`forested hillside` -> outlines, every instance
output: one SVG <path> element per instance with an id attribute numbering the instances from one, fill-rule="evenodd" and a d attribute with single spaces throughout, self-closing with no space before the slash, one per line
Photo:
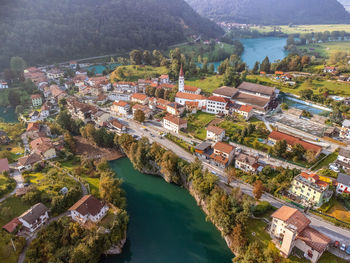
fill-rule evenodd
<path id="1" fill-rule="evenodd" d="M 321 24 L 344 23 L 350 22 L 350 15 L 345 9 L 343 5 L 336 0 L 251 0 L 186 0 L 194 9 L 204 16 L 211 18 L 217 21 L 232 21 L 241 23 L 275 25 L 286 25 L 291 23 L 296 24 Z"/>
<path id="2" fill-rule="evenodd" d="M 183 0 L 52 0 L 1 0 L 0 5 L 0 34 L 1 38 L 0 53 L 0 69 L 8 65 L 11 56 L 22 56 L 29 64 L 56 62 L 78 58 L 114 53 L 129 50 L 135 48 L 145 49 L 164 48 L 169 45 L 185 41 L 187 36 L 195 33 L 210 37 L 219 37 L 223 32 L 214 23 L 200 16 Z"/>

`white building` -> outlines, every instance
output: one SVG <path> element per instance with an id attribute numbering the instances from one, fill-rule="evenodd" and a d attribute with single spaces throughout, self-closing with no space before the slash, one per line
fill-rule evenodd
<path id="1" fill-rule="evenodd" d="M 123 101 L 118 101 L 120 102 L 114 102 L 111 107 L 111 111 L 117 114 L 123 115 L 127 115 L 130 111 L 130 106 L 127 102 Z"/>
<path id="2" fill-rule="evenodd" d="M 239 153 L 235 158 L 235 168 L 242 170 L 242 171 L 256 173 L 258 170 L 260 166 L 258 162 L 258 158 L 242 153 Z"/>
<path id="3" fill-rule="evenodd" d="M 225 135 L 225 129 L 223 129 L 219 127 L 211 125 L 207 127 L 207 133 L 206 138 L 207 140 L 211 140 L 217 142 L 222 141 L 224 139 Z"/>
<path id="4" fill-rule="evenodd" d="M 228 112 L 228 108 L 229 100 L 222 97 L 212 96 L 207 99 L 206 111 L 207 113 L 216 114 L 227 114 Z"/>
<path id="5" fill-rule="evenodd" d="M 182 64 L 181 66 L 180 73 L 179 73 L 178 90 L 180 92 L 192 94 L 197 94 L 198 96 L 201 92 L 201 89 L 200 89 L 196 87 L 190 86 L 185 85 L 185 79 Z"/>
<path id="6" fill-rule="evenodd" d="M 8 83 L 4 81 L 1 81 L 0 79 L 0 89 L 7 89 L 8 87 Z"/>
<path id="7" fill-rule="evenodd" d="M 59 79 L 64 77 L 64 72 L 57 68 L 52 68 L 54 69 L 51 69 L 46 72 L 47 78 L 52 80 Z"/>
<path id="8" fill-rule="evenodd" d="M 182 129 L 186 129 L 187 127 L 187 121 L 178 117 L 170 115 L 163 117 L 163 126 L 164 128 L 176 133 L 180 133 L 178 132 Z"/>
<path id="9" fill-rule="evenodd" d="M 18 216 L 19 221 L 23 224 L 24 229 L 32 233 L 33 232 L 41 227 L 41 226 L 47 222 L 49 218 L 48 213 L 48 208 L 44 205 L 42 203 L 38 203 L 30 208 L 19 217 Z"/>
<path id="10" fill-rule="evenodd" d="M 108 205 L 103 201 L 101 201 L 95 197 L 91 195 L 85 195 L 68 210 L 71 212 L 71 216 L 73 220 L 78 222 L 79 223 L 85 224 L 88 220 L 93 222 L 96 223 L 100 221 L 107 213 L 109 209 Z"/>
<path id="11" fill-rule="evenodd" d="M 178 92 L 176 93 L 175 102 L 180 104 L 183 105 L 187 105 L 185 104 L 189 102 L 194 103 L 198 103 L 198 108 L 201 109 L 205 109 L 207 100 L 208 99 L 204 96 L 196 94 L 192 94 L 183 92 Z"/>
<path id="12" fill-rule="evenodd" d="M 350 176 L 346 174 L 340 173 L 338 174 L 337 183 L 336 191 L 338 194 L 345 193 L 350 193 Z"/>

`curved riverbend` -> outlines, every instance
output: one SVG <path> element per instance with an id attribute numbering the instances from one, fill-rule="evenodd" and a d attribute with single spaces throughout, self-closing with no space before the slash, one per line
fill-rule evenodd
<path id="1" fill-rule="evenodd" d="M 106 263 L 124 263 L 128 262 L 137 263 L 149 262 L 156 263 L 175 263 L 210 262 L 230 263 L 233 256 L 219 232 L 211 223 L 206 221 L 204 212 L 198 207 L 193 197 L 189 194 L 187 190 L 171 184 L 166 183 L 162 178 L 143 174 L 135 170 L 128 158 L 123 158 L 110 163 L 111 168 L 124 180 L 123 187 L 127 194 L 128 208 L 128 212 L 130 216 L 130 223 L 128 227 L 128 236 L 126 244 L 121 255 L 107 257 L 102 261 Z"/>

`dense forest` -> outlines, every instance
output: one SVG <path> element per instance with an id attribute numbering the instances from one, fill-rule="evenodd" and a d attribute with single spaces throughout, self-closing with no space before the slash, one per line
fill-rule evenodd
<path id="1" fill-rule="evenodd" d="M 29 64 L 50 63 L 93 56 L 126 52 L 133 48 L 148 49 L 161 49 L 180 42 L 186 41 L 186 37 L 195 34 L 211 38 L 221 37 L 223 31 L 212 22 L 200 16 L 183 0 L 65 0 L 59 1 L 49 0 L 5 0 L 0 3 L 0 34 L 2 38 L 0 48 L 0 69 L 6 68 L 12 56 L 22 56 Z"/>
<path id="2" fill-rule="evenodd" d="M 193 8 L 201 14 L 209 18 L 219 21 L 229 21 L 242 23 L 255 24 L 277 25 L 296 24 L 322 24 L 345 23 L 350 22 L 350 15 L 345 9 L 343 5 L 336 0 L 290 0 L 286 1 L 274 0 L 186 0 Z"/>

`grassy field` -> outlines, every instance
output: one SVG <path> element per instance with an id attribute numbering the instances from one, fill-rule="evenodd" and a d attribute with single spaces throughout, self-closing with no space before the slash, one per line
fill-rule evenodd
<path id="1" fill-rule="evenodd" d="M 312 169 L 312 170 L 316 171 L 320 169 L 325 167 L 328 168 L 329 164 L 330 164 L 336 160 L 338 156 L 338 152 L 334 152 L 329 155 L 323 160 Z"/>
<path id="2" fill-rule="evenodd" d="M 262 33 L 274 32 L 274 28 L 280 29 L 282 33 L 289 34 L 297 34 L 306 33 L 332 31 L 345 31 L 349 33 L 350 33 L 350 29 L 349 25 L 345 24 L 333 24 L 331 25 L 294 25 L 290 27 L 286 25 L 280 26 L 261 26 L 251 27 L 252 30 L 257 30 Z"/>
<path id="3" fill-rule="evenodd" d="M 200 88 L 201 88 L 204 93 L 211 93 L 216 89 L 221 86 L 222 86 L 223 78 L 224 77 L 219 75 L 215 75 L 213 76 L 209 76 L 203 79 L 192 79 L 186 80 L 186 85 L 194 86 Z"/>
<path id="4" fill-rule="evenodd" d="M 10 197 L 0 204 L 0 209 L 1 213 L 0 220 L 0 225 L 3 226 L 14 218 L 19 216 L 28 209 L 30 208 L 30 205 L 25 204 L 22 200 L 23 199 L 13 196 L 11 197 Z M 4 211 L 7 210 L 6 212 Z"/>
<path id="5" fill-rule="evenodd" d="M 187 118 L 188 123 L 188 127 L 187 129 L 189 133 L 190 133 L 197 138 L 203 140 L 205 140 L 206 136 L 206 127 L 210 122 L 216 118 L 216 116 L 215 115 L 203 112 L 199 112 L 195 114 L 194 114 Z"/>
<path id="6" fill-rule="evenodd" d="M 329 42 L 325 43 L 313 44 L 297 46 L 298 49 L 303 51 L 306 50 L 313 53 L 318 52 L 321 57 L 328 58 L 333 52 L 338 51 L 349 52 L 350 48 L 350 41 L 343 41 L 341 42 Z"/>
<path id="7" fill-rule="evenodd" d="M 14 179 L 6 176 L 2 174 L 0 174 L 0 197 L 2 197 L 7 194 L 11 192 L 16 186 L 16 183 Z"/>
<path id="8" fill-rule="evenodd" d="M 121 80 L 130 81 L 136 81 L 139 79 L 149 79 L 153 77 L 157 77 L 163 74 L 167 74 L 168 71 L 166 67 L 162 67 L 142 66 L 130 65 L 128 66 L 122 66 L 117 68 L 123 68 L 123 73 L 125 77 Z M 114 79 L 118 79 L 118 77 L 116 73 L 116 71 L 115 71 L 111 73 L 111 79 L 113 83 Z"/>

